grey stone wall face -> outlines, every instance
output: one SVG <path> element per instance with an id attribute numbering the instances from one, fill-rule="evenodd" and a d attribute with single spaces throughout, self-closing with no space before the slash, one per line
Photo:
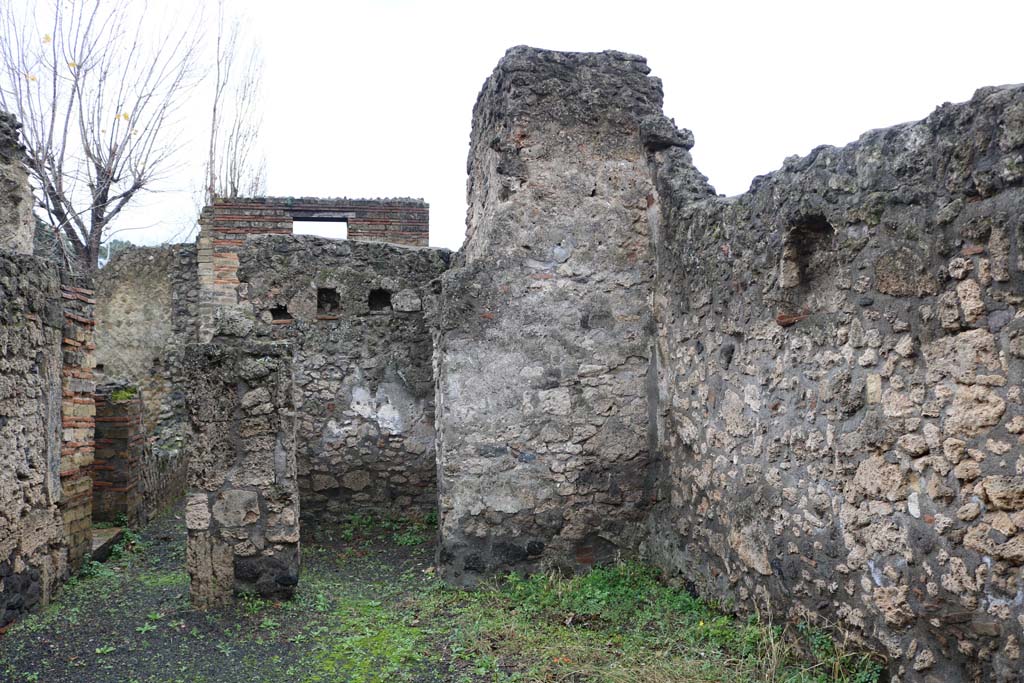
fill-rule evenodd
<path id="1" fill-rule="evenodd" d="M 654 272 L 647 216 L 651 182 L 642 141 L 648 128 L 663 128 L 661 82 L 649 77 L 643 58 L 618 53 L 576 54 L 513 47 L 485 83 L 474 110 L 470 157 L 468 236 L 453 268 L 443 279 L 435 348 L 441 549 L 438 563 L 447 580 L 470 585 L 486 574 L 548 566 L 583 568 L 635 549 L 641 535 L 648 499 L 648 379 L 652 324 L 650 304 Z"/>
<path id="2" fill-rule="evenodd" d="M 316 237 L 266 236 L 251 238 L 239 255 L 240 304 L 250 306 L 256 336 L 290 341 L 293 346 L 297 412 L 298 469 L 303 521 L 313 533 L 321 524 L 335 522 L 356 511 L 371 511 L 385 515 L 421 515 L 436 509 L 436 490 L 432 338 L 423 313 L 435 296 L 433 282 L 447 267 L 448 253 L 443 250 L 397 247 L 386 244 L 330 240 Z"/>
<path id="3" fill-rule="evenodd" d="M 1020 681 L 1024 615 L 1021 602 L 1024 576 L 1024 395 L 1024 87 L 981 89 L 968 104 L 944 105 L 923 121 L 868 133 L 846 148 L 822 147 L 753 182 L 750 192 L 732 199 L 701 199 L 690 181 L 695 171 L 673 148 L 651 152 L 657 195 L 658 437 L 664 457 L 657 466 L 659 500 L 649 521 L 646 550 L 656 562 L 693 582 L 703 594 L 776 610 L 791 619 L 834 624 L 890 658 L 895 681 Z"/>
<path id="4" fill-rule="evenodd" d="M 186 444 L 191 436 L 180 374 L 183 350 L 197 340 L 199 289 L 197 275 L 196 247 L 187 243 L 154 247 L 133 247 L 119 253 L 96 274 L 96 363 L 103 368 L 99 374 L 107 380 L 125 382 L 139 388 L 144 404 L 145 431 L 151 442 L 140 463 L 144 516 L 150 516 L 183 492 L 187 468 Z"/>
<path id="5" fill-rule="evenodd" d="M 198 330 L 200 341 L 209 341 L 218 312 L 239 305 L 238 276 L 239 253 L 244 247 L 247 237 L 258 235 L 292 235 L 294 221 L 346 220 L 348 240 L 377 242 L 426 247 L 429 243 L 429 206 L 420 199 L 362 199 L 295 197 L 262 197 L 258 198 L 216 198 L 213 204 L 204 208 L 199 219 L 200 232 L 197 238 L 200 296 Z"/>
<path id="6" fill-rule="evenodd" d="M 293 354 L 287 343 L 260 342 L 228 334 L 209 344 L 190 347 L 185 370 L 187 398 L 194 434 L 188 468 L 189 492 L 186 503 L 187 565 L 191 581 L 190 593 L 193 605 L 204 610 L 224 603 L 236 594 L 249 592 L 272 598 L 290 597 L 299 578 L 299 503 L 295 459 L 295 422 L 291 360 Z"/>
<path id="7" fill-rule="evenodd" d="M 39 258 L 0 251 L 0 628 L 34 607 L 46 604 L 59 582 L 67 575 L 67 551 L 63 517 L 59 508 L 61 497 L 61 354 L 62 320 L 59 278 L 56 266 Z"/>
<path id="8" fill-rule="evenodd" d="M 156 247 L 132 247 L 120 252 L 96 274 L 96 355 L 96 362 L 103 366 L 102 375 L 112 381 L 127 382 L 142 389 L 145 405 L 145 423 L 150 434 L 159 431 L 161 422 L 171 417 L 168 413 L 181 413 L 180 398 L 173 396 L 173 355 L 176 350 L 196 341 L 196 327 L 198 319 L 198 288 L 196 270 L 196 250 L 194 245 L 173 244 Z"/>
<path id="9" fill-rule="evenodd" d="M 0 250 L 21 254 L 31 254 L 33 250 L 33 241 L 35 222 L 33 212 L 34 200 L 28 180 L 28 174 L 24 164 L 24 149 L 20 143 L 19 134 L 20 124 L 13 115 L 0 111 L 0 229 Z"/>
<path id="10" fill-rule="evenodd" d="M 0 629 L 29 610 L 46 604 L 68 572 L 68 551 L 62 503 L 62 447 L 65 433 L 62 429 L 62 379 L 64 324 L 60 275 L 55 264 L 32 255 L 33 202 L 23 161 L 25 155 L 18 138 L 19 125 L 13 116 L 0 111 Z"/>

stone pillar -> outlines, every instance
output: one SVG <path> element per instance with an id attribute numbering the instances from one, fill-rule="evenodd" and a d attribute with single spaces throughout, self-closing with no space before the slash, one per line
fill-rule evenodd
<path id="1" fill-rule="evenodd" d="M 470 158 L 468 238 L 454 268 L 445 275 L 436 341 L 438 450 L 441 529 L 440 567 L 447 580 L 471 585 L 480 575 L 552 565 L 578 570 L 636 549 L 647 503 L 648 441 L 648 376 L 651 347 L 653 266 L 647 216 L 652 189 L 644 147 L 648 127 L 656 125 L 675 133 L 661 114 L 662 89 L 642 58 L 615 52 L 593 54 L 561 53 L 522 47 L 510 49 L 484 85 L 474 111 Z"/>
<path id="2" fill-rule="evenodd" d="M 190 575 L 192 603 L 198 608 L 208 608 L 228 601 L 233 593 L 256 592 L 265 597 L 290 597 L 298 580 L 299 560 L 298 494 L 295 452 L 291 347 L 283 343 L 265 343 L 219 337 L 215 343 L 190 347 L 185 362 L 187 401 L 195 435 L 190 455 L 186 522 L 188 529 L 187 564 Z"/>

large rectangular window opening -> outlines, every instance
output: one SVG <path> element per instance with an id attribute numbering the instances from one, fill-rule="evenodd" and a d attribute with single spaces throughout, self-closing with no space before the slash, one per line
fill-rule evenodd
<path id="1" fill-rule="evenodd" d="M 293 218 L 293 235 L 311 235 L 333 239 L 348 239 L 348 220 L 331 218 L 327 219 L 315 218 Z"/>

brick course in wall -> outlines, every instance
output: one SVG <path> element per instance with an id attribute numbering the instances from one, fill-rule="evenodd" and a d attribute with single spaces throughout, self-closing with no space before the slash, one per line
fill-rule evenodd
<path id="1" fill-rule="evenodd" d="M 91 529 L 92 485 L 90 470 L 94 456 L 95 394 L 93 326 L 94 293 L 92 289 L 63 284 L 60 289 L 63 305 L 63 322 L 62 419 L 63 441 L 60 472 L 62 491 L 61 508 L 64 519 L 68 549 L 68 563 L 72 570 L 79 569 L 84 558 L 91 550 Z"/>
<path id="2" fill-rule="evenodd" d="M 217 199 L 214 204 L 203 209 L 198 240 L 199 283 L 201 292 L 200 307 L 200 341 L 207 341 L 212 335 L 214 314 L 220 308 L 238 305 L 238 253 L 249 235 L 269 234 L 292 235 L 294 221 L 347 221 L 349 240 L 385 242 L 410 246 L 427 246 L 429 242 L 429 206 L 421 200 L 403 199 L 360 200 L 354 199 L 298 198 L 267 198 L 249 199 Z"/>
<path id="3" fill-rule="evenodd" d="M 93 491 L 92 518 L 94 522 L 116 522 L 122 517 L 129 526 L 135 526 L 146 521 L 146 512 L 143 507 L 141 470 L 146 451 L 145 428 L 143 420 L 143 401 L 136 389 L 120 384 L 109 384 L 98 387 L 96 395 L 95 459 L 91 467 Z"/>

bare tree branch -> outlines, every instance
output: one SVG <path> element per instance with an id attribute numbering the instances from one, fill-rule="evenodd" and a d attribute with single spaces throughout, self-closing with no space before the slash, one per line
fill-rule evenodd
<path id="1" fill-rule="evenodd" d="M 59 0 L 41 5 L 39 0 L 9 0 L 0 6 L 0 89 L 0 108 L 14 112 L 24 125 L 23 137 L 42 215 L 56 232 L 63 232 L 80 265 L 95 270 L 101 245 L 110 225 L 137 196 L 154 182 L 172 159 L 180 144 L 170 128 L 175 113 L 199 80 L 200 16 L 178 17 L 177 23 L 147 3 L 124 0 Z"/>
<path id="2" fill-rule="evenodd" d="M 215 197 L 257 196 L 265 193 L 265 161 L 260 151 L 261 115 L 262 58 L 257 44 L 245 38 L 243 21 L 237 17 L 228 20 L 225 16 L 225 1 L 218 0 L 218 25 L 216 41 L 214 95 L 211 110 L 211 123 L 206 175 L 205 204 L 210 204 Z"/>

